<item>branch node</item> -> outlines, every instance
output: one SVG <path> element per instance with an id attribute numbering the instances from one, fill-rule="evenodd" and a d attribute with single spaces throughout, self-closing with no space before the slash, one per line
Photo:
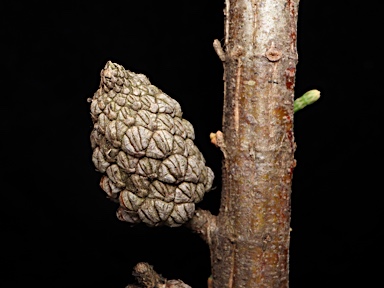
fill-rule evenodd
<path id="1" fill-rule="evenodd" d="M 188 222 L 186 226 L 194 232 L 200 235 L 200 236 L 211 248 L 212 244 L 212 237 L 215 232 L 217 227 L 216 224 L 216 216 L 212 215 L 209 211 L 201 209 L 197 209 L 194 214 L 194 215 L 190 221 Z"/>
<path id="2" fill-rule="evenodd" d="M 219 130 L 215 133 L 210 133 L 210 135 L 211 143 L 215 145 L 217 147 L 219 147 L 222 152 L 224 156 L 224 158 L 227 158 L 227 152 L 225 143 L 224 138 L 224 134 L 220 131 Z"/>
<path id="3" fill-rule="evenodd" d="M 159 288 L 163 287 L 184 288 L 192 288 L 180 280 L 168 280 L 160 275 L 154 270 L 152 266 L 145 262 L 139 262 L 134 268 L 132 273 L 135 277 L 139 285 L 129 285 L 125 288 Z"/>
<path id="4" fill-rule="evenodd" d="M 215 39 L 213 43 L 213 46 L 216 53 L 222 62 L 225 62 L 226 58 L 224 50 L 222 48 L 220 41 L 217 39 Z"/>
<path id="5" fill-rule="evenodd" d="M 279 61 L 282 57 L 282 52 L 280 50 L 276 48 L 274 42 L 272 42 L 270 48 L 267 50 L 265 55 L 269 61 L 274 62 L 275 62 Z"/>

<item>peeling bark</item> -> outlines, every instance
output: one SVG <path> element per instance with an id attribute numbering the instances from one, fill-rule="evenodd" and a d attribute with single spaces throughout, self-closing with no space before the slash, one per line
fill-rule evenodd
<path id="1" fill-rule="evenodd" d="M 290 206 L 292 173 L 295 166 L 294 154 L 295 146 L 293 132 L 293 107 L 295 74 L 297 62 L 296 37 L 298 8 L 299 0 L 226 0 L 225 15 L 225 32 L 224 49 L 215 40 L 214 47 L 224 66 L 224 92 L 223 135 L 221 141 L 226 153 L 223 162 L 223 187 L 220 212 L 217 217 L 215 233 L 211 233 L 210 243 L 213 279 L 213 286 L 217 288 L 230 287 L 288 287 L 289 277 Z"/>

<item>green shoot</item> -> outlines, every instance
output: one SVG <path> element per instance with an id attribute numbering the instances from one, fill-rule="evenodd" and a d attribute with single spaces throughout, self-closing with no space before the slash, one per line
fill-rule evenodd
<path id="1" fill-rule="evenodd" d="M 320 91 L 319 91 L 315 89 L 313 90 L 307 91 L 305 94 L 298 98 L 294 101 L 294 113 L 315 102 L 320 98 Z"/>

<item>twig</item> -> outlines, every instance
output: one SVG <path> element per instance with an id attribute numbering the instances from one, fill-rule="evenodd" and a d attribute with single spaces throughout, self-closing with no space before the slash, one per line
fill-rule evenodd
<path id="1" fill-rule="evenodd" d="M 134 285 L 136 284 L 126 286 L 126 288 L 192 288 L 180 280 L 168 280 L 160 275 L 155 271 L 152 266 L 144 262 L 139 262 L 134 268 L 133 274 L 138 282 L 138 285 Z"/>
<path id="2" fill-rule="evenodd" d="M 222 62 L 224 62 L 226 59 L 225 53 L 222 48 L 220 41 L 217 39 L 215 39 L 213 43 L 213 46 L 215 51 Z"/>
<path id="3" fill-rule="evenodd" d="M 200 209 L 196 209 L 195 213 L 191 220 L 186 224 L 186 226 L 196 233 L 200 235 L 203 240 L 211 247 L 212 243 L 212 237 L 213 235 L 216 231 L 216 216 L 212 215 L 209 211 Z"/>

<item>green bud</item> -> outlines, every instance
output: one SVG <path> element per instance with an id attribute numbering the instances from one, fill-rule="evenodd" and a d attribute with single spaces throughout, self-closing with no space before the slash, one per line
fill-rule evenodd
<path id="1" fill-rule="evenodd" d="M 315 102 L 320 98 L 320 91 L 319 91 L 315 89 L 313 90 L 307 91 L 305 94 L 294 101 L 294 113 Z"/>

